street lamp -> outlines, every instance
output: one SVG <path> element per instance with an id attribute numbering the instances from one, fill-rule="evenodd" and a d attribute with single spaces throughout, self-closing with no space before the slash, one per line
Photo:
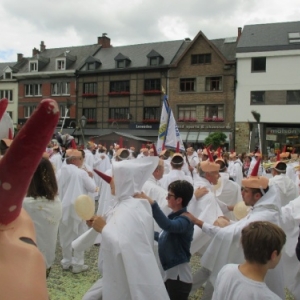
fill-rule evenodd
<path id="1" fill-rule="evenodd" d="M 83 143 L 85 145 L 84 130 L 85 125 L 86 127 L 87 122 L 87 118 L 83 115 L 82 115 L 78 123 L 79 126 L 81 131 Z"/>

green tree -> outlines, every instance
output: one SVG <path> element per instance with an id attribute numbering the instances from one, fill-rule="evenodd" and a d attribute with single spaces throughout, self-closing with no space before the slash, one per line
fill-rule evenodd
<path id="1" fill-rule="evenodd" d="M 227 136 L 222 132 L 212 132 L 214 133 L 210 133 L 208 137 L 206 138 L 204 142 L 205 146 L 207 146 L 212 145 L 212 149 L 216 150 L 217 148 L 225 143 Z"/>

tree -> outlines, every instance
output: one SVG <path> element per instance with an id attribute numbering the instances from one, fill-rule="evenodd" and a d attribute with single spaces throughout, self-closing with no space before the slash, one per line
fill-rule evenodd
<path id="1" fill-rule="evenodd" d="M 223 145 L 226 141 L 227 136 L 222 132 L 213 132 L 215 133 L 210 133 L 208 137 L 206 138 L 204 142 L 205 146 L 213 145 L 212 146 L 213 149 L 217 149 L 219 146 Z"/>

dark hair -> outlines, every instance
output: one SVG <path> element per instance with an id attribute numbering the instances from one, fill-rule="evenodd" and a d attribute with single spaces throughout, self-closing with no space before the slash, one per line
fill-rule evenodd
<path id="1" fill-rule="evenodd" d="M 56 195 L 57 195 L 58 191 L 57 183 L 53 167 L 51 163 L 48 159 L 44 158 L 42 158 L 33 176 L 27 192 L 27 197 L 32 197 L 35 199 L 38 197 L 44 197 L 49 200 L 54 200 Z"/>
<path id="2" fill-rule="evenodd" d="M 285 173 L 287 168 L 287 167 L 286 163 L 282 162 L 278 162 L 277 166 L 276 166 L 275 170 L 277 170 L 281 173 Z"/>
<path id="3" fill-rule="evenodd" d="M 258 193 L 262 196 L 261 197 L 263 196 L 262 190 L 263 190 L 264 194 L 268 192 L 269 188 L 268 186 L 266 189 L 264 189 L 260 190 L 262 189 L 256 188 L 251 188 L 252 192 L 252 196 L 253 195 L 257 193 Z"/>
<path id="4" fill-rule="evenodd" d="M 168 188 L 168 192 L 169 191 L 173 192 L 176 198 L 182 198 L 182 207 L 186 207 L 193 196 L 194 190 L 192 184 L 185 180 L 178 180 L 169 184 Z"/>
<path id="5" fill-rule="evenodd" d="M 244 253 L 245 259 L 251 263 L 266 264 L 271 258 L 272 252 L 276 250 L 278 255 L 279 255 L 286 241 L 286 236 L 283 230 L 278 226 L 272 223 L 265 221 L 257 221 L 251 223 L 242 230 L 242 234 L 241 241 Z"/>

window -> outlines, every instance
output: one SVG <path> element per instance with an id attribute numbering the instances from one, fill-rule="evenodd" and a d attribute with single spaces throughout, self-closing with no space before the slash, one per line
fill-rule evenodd
<path id="1" fill-rule="evenodd" d="M 0 99 L 5 98 L 6 98 L 10 101 L 13 101 L 13 90 L 0 90 Z"/>
<path id="2" fill-rule="evenodd" d="M 65 70 L 65 60 L 64 59 L 63 60 L 59 60 L 55 61 L 57 62 L 57 70 Z"/>
<path id="3" fill-rule="evenodd" d="M 117 61 L 117 68 L 125 68 L 126 65 L 126 61 L 124 60 L 119 60 L 121 61 Z"/>
<path id="4" fill-rule="evenodd" d="M 83 94 L 97 94 L 97 84 L 96 82 L 92 82 L 90 83 L 84 83 L 83 86 Z"/>
<path id="5" fill-rule="evenodd" d="M 29 118 L 33 112 L 36 108 L 36 106 L 25 106 L 24 109 L 24 116 L 25 118 Z"/>
<path id="6" fill-rule="evenodd" d="M 222 91 L 222 78 L 221 76 L 219 77 L 207 77 L 206 80 L 206 91 Z"/>
<path id="7" fill-rule="evenodd" d="M 256 57 L 252 58 L 252 64 L 251 68 L 252 72 L 265 72 L 266 70 L 266 57 Z"/>
<path id="8" fill-rule="evenodd" d="M 223 121 L 224 119 L 224 105 L 205 105 L 205 117 L 206 119 L 210 119 L 213 121 Z"/>
<path id="9" fill-rule="evenodd" d="M 251 104 L 264 104 L 265 100 L 265 91 L 251 91 Z"/>
<path id="10" fill-rule="evenodd" d="M 144 119 L 158 120 L 160 119 L 160 115 L 161 111 L 160 107 L 145 107 L 144 110 Z"/>
<path id="11" fill-rule="evenodd" d="M 82 115 L 84 115 L 87 119 L 88 120 L 92 120 L 96 121 L 96 108 L 84 108 L 82 111 Z"/>
<path id="12" fill-rule="evenodd" d="M 66 105 L 62 104 L 59 105 L 60 111 L 60 118 L 64 118 L 66 116 L 67 119 L 68 118 L 70 117 L 70 110 L 68 110 L 67 115 L 66 115 L 67 107 Z"/>
<path id="13" fill-rule="evenodd" d="M 128 119 L 129 112 L 129 108 L 110 108 L 109 111 L 109 117 L 110 119 L 114 119 L 116 120 L 120 119 L 125 120 L 123 119 Z"/>
<path id="14" fill-rule="evenodd" d="M 159 65 L 159 57 L 151 57 L 150 60 L 150 65 L 153 66 Z"/>
<path id="15" fill-rule="evenodd" d="M 182 78 L 184 79 L 180 79 L 180 91 L 182 92 L 195 91 L 195 78 Z"/>
<path id="16" fill-rule="evenodd" d="M 95 62 L 91 62 L 93 63 L 87 63 L 87 70 L 95 70 Z"/>
<path id="17" fill-rule="evenodd" d="M 42 96 L 42 84 L 26 84 L 25 87 L 25 96 Z"/>
<path id="18" fill-rule="evenodd" d="M 110 92 L 130 92 L 130 82 L 128 81 L 114 81 L 110 82 Z"/>
<path id="19" fill-rule="evenodd" d="M 62 95 L 70 95 L 70 83 L 68 82 L 60 82 L 58 83 L 52 83 L 51 86 L 51 95 L 55 96 Z"/>
<path id="20" fill-rule="evenodd" d="M 6 79 L 12 79 L 12 72 L 5 72 L 4 77 Z"/>
<path id="21" fill-rule="evenodd" d="M 182 121 L 181 122 L 185 121 L 196 120 L 196 106 L 179 106 L 178 109 L 178 121 Z"/>
<path id="22" fill-rule="evenodd" d="M 290 33 L 288 34 L 289 42 L 290 43 L 300 43 L 300 32 L 293 32 L 295 33 Z"/>
<path id="23" fill-rule="evenodd" d="M 30 62 L 29 65 L 29 70 L 30 72 L 34 72 L 38 71 L 38 62 Z"/>
<path id="24" fill-rule="evenodd" d="M 209 53 L 207 54 L 202 54 L 192 55 L 191 58 L 191 62 L 192 66 L 194 64 L 210 64 L 211 62 L 211 54 Z"/>
<path id="25" fill-rule="evenodd" d="M 287 91 L 287 102 L 285 103 L 290 104 L 300 104 L 300 90 L 295 90 L 293 91 Z"/>
<path id="26" fill-rule="evenodd" d="M 146 79 L 144 82 L 144 89 L 145 91 L 152 90 L 159 90 L 160 92 L 161 88 L 161 80 L 159 79 Z"/>

